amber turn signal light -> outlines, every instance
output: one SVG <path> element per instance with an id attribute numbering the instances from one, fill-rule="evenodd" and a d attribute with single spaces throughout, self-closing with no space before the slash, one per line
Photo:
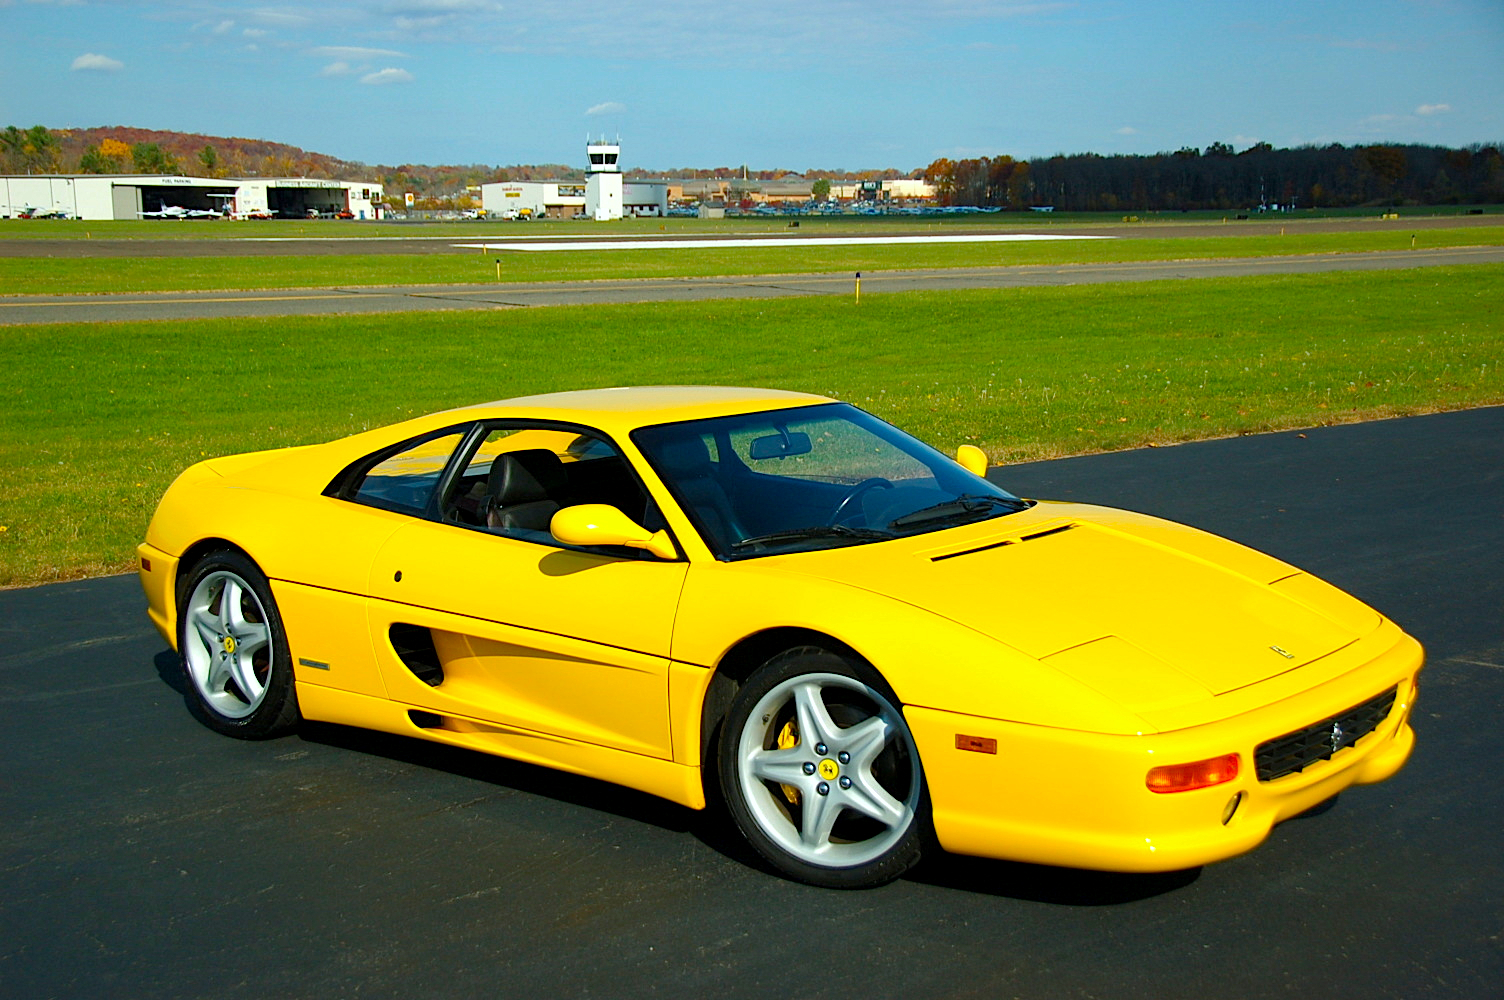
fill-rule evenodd
<path id="1" fill-rule="evenodd" d="M 1146 784 L 1150 791 L 1162 794 L 1181 792 L 1213 786 L 1233 780 L 1238 776 L 1240 767 L 1239 754 L 1231 753 L 1222 756 L 1190 763 L 1155 767 L 1147 773 Z"/>

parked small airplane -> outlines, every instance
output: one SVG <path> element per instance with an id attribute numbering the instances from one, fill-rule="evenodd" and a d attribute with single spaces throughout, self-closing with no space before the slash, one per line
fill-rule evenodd
<path id="1" fill-rule="evenodd" d="M 159 211 L 142 211 L 137 214 L 143 218 L 186 219 L 211 218 L 218 219 L 224 217 L 221 212 L 211 209 L 189 209 L 178 206 L 164 205 Z"/>
<path id="2" fill-rule="evenodd" d="M 53 208 L 45 208 L 28 205 L 24 205 L 15 215 L 16 218 L 27 219 L 39 219 L 54 218 L 65 219 L 69 217 L 69 213 L 65 209 Z"/>

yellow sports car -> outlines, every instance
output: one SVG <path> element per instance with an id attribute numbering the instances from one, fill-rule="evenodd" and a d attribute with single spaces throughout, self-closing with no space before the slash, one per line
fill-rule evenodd
<path id="1" fill-rule="evenodd" d="M 1110 508 L 1020 499 L 985 480 L 986 456 L 964 445 L 955 461 L 856 407 L 809 394 L 716 386 L 566 391 L 442 412 L 325 444 L 214 459 L 188 468 L 165 494 L 138 554 L 151 619 L 181 654 L 191 706 L 211 729 L 248 739 L 275 735 L 308 718 L 453 744 L 622 784 L 698 809 L 722 800 L 748 843 L 782 874 L 821 886 L 873 886 L 899 876 L 932 844 L 962 854 L 1119 871 L 1168 871 L 1224 859 L 1260 844 L 1273 825 L 1353 786 L 1390 777 L 1408 758 L 1421 647 L 1389 620 L 1333 587 L 1278 560 L 1192 528 Z"/>

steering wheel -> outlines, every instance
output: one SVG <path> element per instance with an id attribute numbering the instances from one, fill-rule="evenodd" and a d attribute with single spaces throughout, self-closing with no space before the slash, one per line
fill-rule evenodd
<path id="1" fill-rule="evenodd" d="M 873 477 L 856 484 L 843 498 L 838 504 L 827 522 L 827 526 L 833 526 L 839 523 L 849 515 L 848 510 L 857 499 L 873 489 L 879 488 L 890 489 L 894 487 L 890 481 L 880 477 Z"/>

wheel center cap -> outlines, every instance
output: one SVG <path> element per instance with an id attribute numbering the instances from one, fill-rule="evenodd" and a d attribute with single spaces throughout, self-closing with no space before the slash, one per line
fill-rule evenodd
<path id="1" fill-rule="evenodd" d="M 237 647 L 236 639 L 233 636 L 227 635 L 223 638 L 222 643 L 225 653 L 233 655 Z"/>
<path id="2" fill-rule="evenodd" d="M 839 775 L 840 771 L 839 766 L 835 760 L 828 758 L 824 758 L 819 761 L 817 768 L 819 776 L 826 781 L 834 780 Z"/>

